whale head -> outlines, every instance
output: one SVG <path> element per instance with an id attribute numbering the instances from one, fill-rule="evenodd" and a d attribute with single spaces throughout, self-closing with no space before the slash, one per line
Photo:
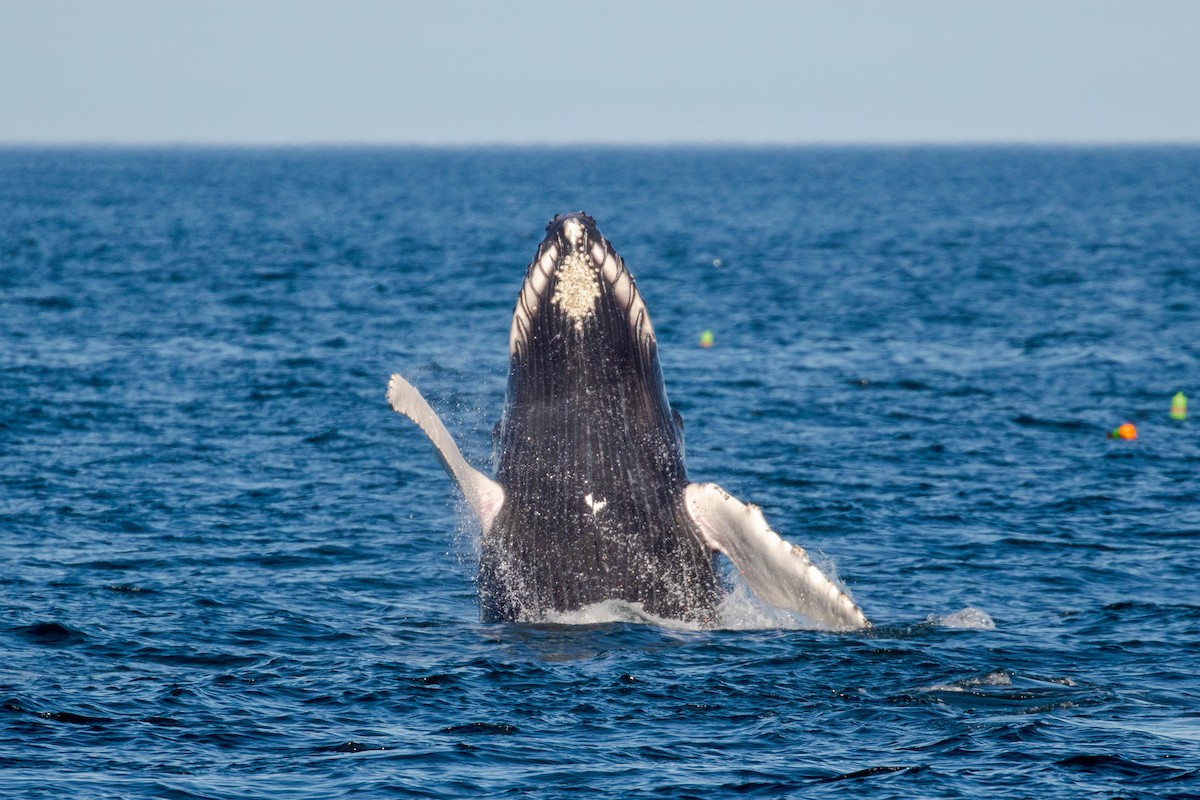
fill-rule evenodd
<path id="1" fill-rule="evenodd" d="M 557 431 L 556 441 L 546 446 L 597 450 L 602 438 L 635 435 L 653 452 L 682 451 L 682 433 L 665 393 L 654 330 L 646 306 L 624 261 L 586 213 L 580 212 L 556 216 L 547 226 L 546 234 L 529 266 L 514 310 L 510 335 L 510 367 L 505 413 L 499 430 L 501 448 L 525 449 L 540 430 Z M 682 473 L 682 456 L 672 454 L 669 458 Z M 563 431 L 578 431 L 564 444 Z"/>
<path id="2" fill-rule="evenodd" d="M 654 332 L 633 278 L 619 255 L 597 228 L 594 220 L 583 212 L 557 215 L 547 226 L 546 233 L 528 270 L 514 312 L 510 336 L 510 356 L 537 354 L 560 337 L 581 346 L 583 338 L 595 339 L 614 335 L 617 322 L 623 320 L 629 333 L 643 340 L 642 345 L 653 344 Z"/>

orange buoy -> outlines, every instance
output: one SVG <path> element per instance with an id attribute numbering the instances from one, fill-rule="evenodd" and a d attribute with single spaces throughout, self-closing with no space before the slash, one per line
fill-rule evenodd
<path id="1" fill-rule="evenodd" d="M 1126 422 L 1108 434 L 1108 438 L 1112 438 L 1130 440 L 1135 440 L 1137 437 L 1136 427 L 1131 423 Z"/>

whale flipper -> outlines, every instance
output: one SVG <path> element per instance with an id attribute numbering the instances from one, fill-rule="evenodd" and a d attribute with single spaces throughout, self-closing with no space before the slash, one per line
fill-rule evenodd
<path id="1" fill-rule="evenodd" d="M 869 623 L 853 600 L 812 563 L 804 549 L 787 542 L 771 529 L 757 506 L 742 503 L 714 483 L 691 483 L 685 489 L 685 504 L 689 514 L 711 548 L 729 557 L 756 597 L 771 605 L 799 612 L 834 629 L 856 629 L 869 627 Z"/>
<path id="2" fill-rule="evenodd" d="M 471 510 L 481 523 L 483 534 L 487 534 L 504 500 L 504 492 L 501 486 L 471 466 L 463 457 L 458 447 L 437 414 L 419 392 L 399 374 L 392 374 L 388 385 L 387 398 L 392 409 L 413 421 L 426 435 L 434 446 L 437 456 L 449 475 L 456 481 Z"/>

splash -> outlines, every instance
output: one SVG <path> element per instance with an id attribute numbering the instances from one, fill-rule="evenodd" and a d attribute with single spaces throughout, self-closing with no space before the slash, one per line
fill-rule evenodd
<path id="1" fill-rule="evenodd" d="M 597 625 L 613 623 L 627 623 L 646 624 L 674 630 L 702 630 L 702 626 L 696 623 L 660 617 L 645 611 L 643 604 L 610 599 L 588 605 L 580 609 L 564 612 L 551 611 L 544 614 L 540 621 L 548 624 L 571 625 Z"/>
<path id="2" fill-rule="evenodd" d="M 715 620 L 711 623 L 658 616 L 646 610 L 641 602 L 608 599 L 569 611 L 534 609 L 518 602 L 523 608 L 516 616 L 521 623 L 590 626 L 617 623 L 645 624 L 671 630 L 690 631 L 715 630 L 745 631 L 768 630 L 830 630 L 827 626 L 800 613 L 767 605 L 754 596 L 728 559 L 720 557 L 721 580 L 729 590 L 717 606 Z M 458 560 L 464 567 L 477 565 L 482 551 L 481 532 L 478 522 L 460 498 L 456 508 L 458 521 L 453 550 Z M 524 588 L 517 566 L 502 559 L 497 566 L 514 599 L 531 596 L 532 592 Z M 841 587 L 834 562 L 821 556 L 819 568 Z M 990 617 L 976 609 L 967 608 L 940 620 L 952 620 L 970 611 L 980 614 L 990 623 Z M 943 624 L 947 627 L 974 627 L 970 625 L 937 622 L 931 617 L 930 624 Z M 646 563 L 643 569 L 655 569 L 655 565 Z M 597 501 L 594 505 L 602 507 L 604 501 Z"/>
<path id="3" fill-rule="evenodd" d="M 1008 687 L 1013 685 L 1012 674 L 1006 671 L 996 671 L 980 676 L 974 676 L 949 684 L 940 684 L 922 688 L 921 692 L 965 692 L 974 690 L 980 687 Z"/>
<path id="4" fill-rule="evenodd" d="M 766 605 L 759 601 L 739 578 L 735 577 L 727 577 L 733 588 L 718 607 L 718 621 L 715 628 L 725 630 L 823 630 L 827 628 L 799 613 Z"/>
<path id="5" fill-rule="evenodd" d="M 616 623 L 646 624 L 672 630 L 694 631 L 713 630 L 751 631 L 756 630 L 825 630 L 823 626 L 798 613 L 762 605 L 743 584 L 737 581 L 717 609 L 716 623 L 712 625 L 658 616 L 646 611 L 641 603 L 611 599 L 591 604 L 579 609 L 565 612 L 549 611 L 535 621 L 548 624 L 589 626 Z"/>
<path id="6" fill-rule="evenodd" d="M 944 616 L 938 617 L 930 615 L 927 622 L 936 627 L 963 629 L 994 630 L 996 626 L 994 620 L 985 612 L 980 609 L 968 606 L 960 610 Z"/>

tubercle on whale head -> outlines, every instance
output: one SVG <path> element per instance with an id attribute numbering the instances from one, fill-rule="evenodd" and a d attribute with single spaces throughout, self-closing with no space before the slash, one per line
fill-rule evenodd
<path id="1" fill-rule="evenodd" d="M 562 314 L 576 333 L 582 334 L 589 321 L 594 318 L 603 295 L 610 294 L 630 325 L 651 343 L 654 339 L 653 329 L 634 280 L 620 256 L 600 232 L 593 218 L 580 210 L 574 213 L 557 215 L 546 225 L 546 234 L 527 270 L 526 276 L 515 306 L 510 336 L 510 355 L 515 355 L 528 341 L 534 318 L 540 313 L 553 312 Z"/>
<path id="2" fill-rule="evenodd" d="M 590 229 L 594 234 L 598 235 L 595 219 L 582 210 L 577 212 L 561 214 L 555 215 L 547 224 L 545 229 L 548 236 L 553 235 L 556 230 L 561 228 L 569 221 L 574 221 L 580 225 Z"/>

